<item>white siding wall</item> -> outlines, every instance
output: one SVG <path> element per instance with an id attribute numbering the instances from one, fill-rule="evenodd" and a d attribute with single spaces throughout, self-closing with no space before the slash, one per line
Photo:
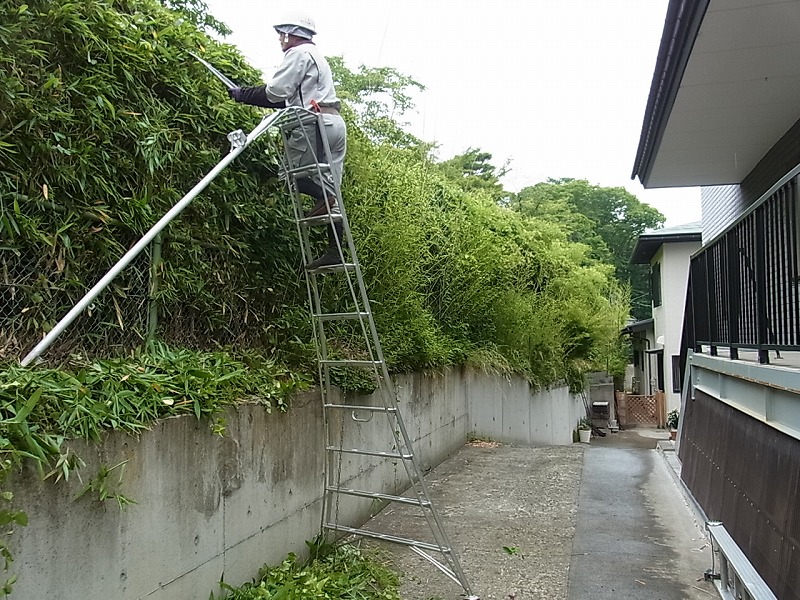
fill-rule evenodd
<path id="1" fill-rule="evenodd" d="M 700 242 L 664 243 L 652 260 L 661 264 L 662 305 L 653 309 L 655 337 L 657 341 L 663 335 L 664 361 L 664 385 L 668 411 L 680 407 L 680 394 L 673 393 L 672 356 L 680 354 L 680 349 L 690 258 L 701 246 Z M 654 369 L 653 376 L 657 374 Z"/>
<path id="2" fill-rule="evenodd" d="M 722 186 L 702 187 L 701 192 L 702 234 L 704 243 L 708 243 L 737 219 L 747 208 L 739 185 L 726 185 Z"/>

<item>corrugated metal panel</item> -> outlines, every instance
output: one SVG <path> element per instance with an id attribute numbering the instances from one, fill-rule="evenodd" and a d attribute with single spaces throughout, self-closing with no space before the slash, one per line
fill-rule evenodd
<path id="1" fill-rule="evenodd" d="M 800 442 L 695 389 L 695 400 L 686 403 L 679 455 L 683 463 L 681 476 L 710 519 L 722 521 L 734 539 L 777 596 L 783 600 L 800 600 L 800 555 L 800 505 L 797 501 L 800 483 Z"/>

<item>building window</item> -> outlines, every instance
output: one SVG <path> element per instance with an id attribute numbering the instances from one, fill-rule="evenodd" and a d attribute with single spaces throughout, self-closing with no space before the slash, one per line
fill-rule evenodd
<path id="1" fill-rule="evenodd" d="M 672 355 L 672 391 L 675 393 L 680 393 L 682 384 L 682 376 L 680 368 L 680 355 Z"/>
<path id="2" fill-rule="evenodd" d="M 660 306 L 662 302 L 661 293 L 661 268 L 660 263 L 656 263 L 651 266 L 650 284 L 652 301 L 654 307 Z"/>

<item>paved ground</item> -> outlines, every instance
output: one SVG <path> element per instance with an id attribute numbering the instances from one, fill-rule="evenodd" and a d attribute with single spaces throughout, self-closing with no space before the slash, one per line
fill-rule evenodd
<path id="1" fill-rule="evenodd" d="M 632 430 L 593 439 L 591 444 L 530 448 L 481 443 L 466 445 L 458 454 L 435 469 L 426 478 L 454 543 L 460 550 L 461 562 L 475 593 L 485 600 L 597 600 L 612 599 L 673 600 L 706 600 L 717 597 L 711 586 L 701 580 L 704 571 L 711 566 L 710 550 L 699 523 L 672 476 L 666 460 L 654 447 L 667 435 L 653 430 Z M 406 548 L 388 544 L 394 566 L 405 573 L 402 596 L 410 600 L 458 598 L 462 589 Z M 426 522 L 412 510 L 396 504 L 371 521 L 373 527 L 404 537 L 428 539 Z"/>

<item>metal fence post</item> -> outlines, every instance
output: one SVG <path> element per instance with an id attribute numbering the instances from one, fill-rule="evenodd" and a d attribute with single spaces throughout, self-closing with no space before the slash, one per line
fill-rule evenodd
<path id="1" fill-rule="evenodd" d="M 768 334 L 767 279 L 766 271 L 765 206 L 762 205 L 755 210 L 755 238 L 756 266 L 755 270 L 757 343 L 759 363 L 768 365 L 769 359 L 768 349 L 765 347 L 769 342 Z"/>
<path id="2" fill-rule="evenodd" d="M 155 338 L 158 325 L 158 302 L 156 296 L 158 291 L 159 277 L 159 269 L 161 262 L 162 234 L 160 233 L 154 237 L 151 247 L 151 263 L 149 273 L 150 278 L 149 285 L 148 315 L 147 344 L 149 346 Z"/>

